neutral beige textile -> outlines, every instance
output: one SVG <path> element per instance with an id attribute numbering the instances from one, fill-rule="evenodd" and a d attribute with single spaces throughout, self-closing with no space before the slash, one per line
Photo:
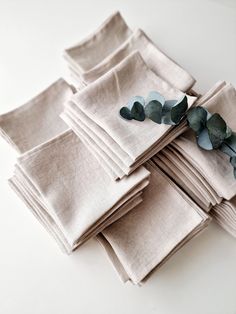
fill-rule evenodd
<path id="1" fill-rule="evenodd" d="M 73 95 L 73 89 L 64 79 L 60 78 L 41 93 L 25 104 L 7 113 L 0 116 L 0 133 L 7 142 L 13 146 L 18 152 L 23 153 L 42 143 L 54 137 L 58 134 L 69 128 L 59 116 L 63 109 L 64 103 Z"/>
<path id="2" fill-rule="evenodd" d="M 209 152 L 199 148 L 196 143 L 195 136 L 190 129 L 171 143 L 153 158 L 163 170 L 193 198 L 197 204 L 207 211 L 211 210 L 210 213 L 224 229 L 228 231 L 235 236 L 236 225 L 235 224 L 236 216 L 235 208 L 231 205 L 230 200 L 236 196 L 236 181 L 233 174 L 233 169 L 229 161 L 229 157 L 217 149 Z M 196 103 L 205 107 L 212 113 L 219 113 L 225 120 L 232 130 L 236 131 L 236 122 L 234 117 L 236 116 L 236 93 L 235 89 L 231 84 L 224 82 L 217 82 L 212 89 L 199 99 Z"/>
<path id="3" fill-rule="evenodd" d="M 86 147 L 72 131 L 68 130 L 47 142 L 22 155 L 18 159 L 13 178 L 9 180 L 11 185 L 32 210 L 38 218 L 64 248 L 66 252 L 70 252 L 85 241 L 94 236 L 105 227 L 132 208 L 141 201 L 140 193 L 148 183 L 149 172 L 145 168 L 141 167 L 130 176 L 118 182 L 110 179 L 109 177 Z"/>
<path id="4" fill-rule="evenodd" d="M 119 12 L 115 12 L 110 16 L 91 34 L 77 44 L 65 50 L 64 56 L 69 65 L 77 75 L 79 80 L 82 73 L 91 69 L 99 63 L 123 43 L 132 33 L 130 29 Z"/>
<path id="5" fill-rule="evenodd" d="M 134 209 L 104 230 L 98 237 L 98 239 L 104 247 L 115 268 L 123 281 L 131 280 L 135 285 L 144 280 L 153 269 L 159 267 L 175 252 L 185 243 L 202 230 L 208 224 L 210 220 L 209 216 L 205 213 L 170 180 L 158 169 L 154 163 L 147 162 L 145 166 L 151 172 L 150 183 L 143 193 L 144 201 Z"/>
<path id="6" fill-rule="evenodd" d="M 152 72 L 147 66 L 138 52 L 135 52 L 128 57 L 116 66 L 109 72 L 83 90 L 74 95 L 66 105 L 65 111 L 61 116 L 76 133 L 81 135 L 83 132 L 90 140 L 90 146 L 98 148 L 93 150 L 95 154 L 99 152 L 103 162 L 110 167 L 113 172 L 120 178 L 130 173 L 153 155 L 186 129 L 186 124 L 182 123 L 176 127 L 165 125 L 159 125 L 148 119 L 143 122 L 125 120 L 120 117 L 119 112 L 120 108 L 126 104 L 132 96 L 139 95 L 146 97 L 151 90 L 157 90 L 168 99 L 179 99 L 184 93 L 172 87 L 166 82 Z M 194 103 L 196 97 L 188 96 L 188 101 L 189 107 Z"/>
<path id="7" fill-rule="evenodd" d="M 219 196 L 229 200 L 236 194 L 236 181 L 233 174 L 233 169 L 229 162 L 229 157 L 219 150 L 210 151 L 206 151 L 198 147 L 195 142 L 193 132 L 190 130 L 174 141 L 174 144 L 184 156 L 208 182 L 214 189 Z M 231 84 L 226 83 L 214 96 L 202 104 L 212 113 L 216 112 L 220 114 L 225 120 L 232 130 L 236 130 L 236 122 L 235 118 L 236 114 L 236 92 L 234 88 Z"/>
<path id="8" fill-rule="evenodd" d="M 236 197 L 235 197 L 230 200 L 231 201 L 223 200 L 222 203 L 218 204 L 212 208 L 211 212 L 210 212 L 212 217 L 213 217 L 220 226 L 233 236 L 236 237 Z"/>
<path id="9" fill-rule="evenodd" d="M 79 89 L 92 82 L 100 77 L 124 59 L 131 53 L 136 50 L 140 52 L 145 61 L 150 68 L 155 73 L 175 87 L 183 91 L 189 90 L 194 84 L 195 80 L 190 74 L 162 52 L 147 36 L 142 30 L 131 31 L 118 11 L 110 16 L 94 33 L 87 38 L 71 48 L 65 50 L 64 56 L 74 79 L 78 84 Z"/>
<path id="10" fill-rule="evenodd" d="M 141 29 L 136 29 L 132 34 L 124 43 L 106 58 L 89 71 L 82 73 L 82 77 L 86 84 L 88 84 L 94 81 L 111 69 L 136 50 L 140 53 L 150 69 L 156 74 L 166 81 L 171 85 L 183 91 L 187 91 L 194 85 L 195 81 L 193 77 L 186 71 L 172 60 L 168 57 L 161 51 L 155 45 Z"/>

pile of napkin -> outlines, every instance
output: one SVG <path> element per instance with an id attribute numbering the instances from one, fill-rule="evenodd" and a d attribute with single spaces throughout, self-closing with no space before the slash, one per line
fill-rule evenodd
<path id="1" fill-rule="evenodd" d="M 135 206 L 142 201 L 141 194 L 142 190 L 149 182 L 149 172 L 142 166 L 130 176 L 118 182 L 110 179 L 106 173 L 97 162 L 77 136 L 70 129 L 55 138 L 27 152 L 19 157 L 15 166 L 14 175 L 9 181 L 11 185 L 33 212 L 40 221 L 53 236 L 64 250 L 69 253 L 88 239 L 97 234 L 106 227 Z"/>
<path id="2" fill-rule="evenodd" d="M 229 161 L 229 157 L 219 150 L 207 151 L 200 149 L 197 145 L 193 131 L 189 130 L 171 143 L 153 158 L 166 173 L 184 190 L 203 208 L 211 213 L 217 220 L 227 231 L 234 230 L 233 234 L 235 235 L 236 223 L 235 207 L 228 202 L 236 195 L 236 181 L 234 177 L 232 167 Z M 236 130 L 236 123 L 235 119 L 236 113 L 236 90 L 231 84 L 224 82 L 218 82 L 208 93 L 200 98 L 196 103 L 205 107 L 211 113 L 219 113 L 232 130 Z M 215 209 L 210 211 L 213 206 Z"/>
<path id="3" fill-rule="evenodd" d="M 138 95 L 147 98 L 149 91 L 157 91 L 168 100 L 172 99 L 177 100 L 187 95 L 188 108 L 198 105 L 204 106 L 211 112 L 219 112 L 232 129 L 236 129 L 236 125 L 233 119 L 235 112 L 234 104 L 236 99 L 234 87 L 224 82 L 220 82 L 204 95 L 200 97 L 191 89 L 196 81 L 189 73 L 158 49 L 143 31 L 139 29 L 133 30 L 129 28 L 119 12 L 115 12 L 92 34 L 76 45 L 65 50 L 64 56 L 76 83 L 75 87 L 60 79 L 26 104 L 10 112 L 0 116 L 0 133 L 20 154 L 15 165 L 13 177 L 9 179 L 10 185 L 65 252 L 69 253 L 95 235 L 105 249 L 122 280 L 139 284 L 146 280 L 153 270 L 159 267 L 188 241 L 195 236 L 208 225 L 211 219 L 207 212 L 226 230 L 236 236 L 236 182 L 226 156 L 217 151 L 207 152 L 197 147 L 192 131 L 188 131 L 186 119 L 182 119 L 178 126 L 158 124 L 149 119 L 141 122 L 135 120 L 129 121 L 122 119 L 119 114 L 120 109 L 128 103 L 131 97 Z"/>
<path id="4" fill-rule="evenodd" d="M 202 210 L 159 169 L 152 161 L 148 161 L 144 166 L 151 172 L 150 183 L 145 190 L 143 195 L 144 201 L 134 209 L 107 228 L 98 236 L 98 239 L 105 249 L 109 257 L 120 277 L 124 282 L 129 280 L 135 284 L 140 284 L 150 273 L 154 268 L 158 268 L 188 241 L 206 227 L 210 220 L 209 216 Z"/>
<path id="5" fill-rule="evenodd" d="M 189 90 L 195 83 L 195 79 L 186 71 L 160 50 L 148 37 L 143 31 L 139 29 L 132 31 L 128 26 L 119 12 L 115 12 L 92 34 L 76 45 L 65 50 L 64 56 L 68 64 L 69 68 L 77 83 L 77 88 L 82 88 L 100 77 L 136 50 L 139 51 L 149 68 L 156 74 L 171 85 L 185 92 Z"/>
<path id="6" fill-rule="evenodd" d="M 0 116 L 0 133 L 5 140 L 19 153 L 23 153 L 49 140 L 59 134 L 68 129 L 68 127 L 59 116 L 63 109 L 65 101 L 69 100 L 75 90 L 73 86 L 68 84 L 64 79 L 60 78 L 27 103 L 11 111 Z"/>
<path id="7" fill-rule="evenodd" d="M 176 127 L 162 124 L 160 125 L 149 119 L 145 119 L 142 123 L 138 121 L 134 120 L 128 122 L 120 117 L 119 112 L 120 108 L 126 104 L 133 95 L 147 96 L 150 91 L 157 89 L 167 99 L 180 99 L 184 95 L 181 91 L 170 85 L 151 71 L 137 51 L 127 57 L 117 65 L 97 80 L 86 87 L 79 92 L 73 95 L 66 105 L 64 112 L 61 116 L 65 121 L 84 142 L 90 147 L 92 151 L 105 167 L 109 169 L 109 173 L 113 179 L 120 179 L 126 175 L 128 175 L 169 143 L 186 129 L 186 124 L 182 123 Z M 187 96 L 189 109 L 197 98 L 194 96 Z"/>

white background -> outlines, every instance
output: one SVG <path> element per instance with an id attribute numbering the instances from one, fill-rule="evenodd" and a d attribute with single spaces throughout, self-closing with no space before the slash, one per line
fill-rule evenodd
<path id="1" fill-rule="evenodd" d="M 9 188 L 6 179 L 10 177 L 16 154 L 4 141 L 0 139 L 0 310 L 0 314 L 119 314 L 155 314 L 236 314 L 236 240 L 213 223 L 204 233 L 189 243 L 158 271 L 154 273 L 147 283 L 141 288 L 121 283 L 101 247 L 93 239 L 69 257 L 61 253 L 58 248 L 24 205 Z M 0 113 L 10 110 L 28 100 L 64 73 L 65 67 L 61 56 L 63 49 L 77 42 L 93 30 L 115 10 L 120 10 L 131 27 L 140 27 L 170 56 L 191 72 L 198 81 L 195 89 L 203 93 L 219 79 L 225 79 L 236 85 L 236 4 L 234 0 L 190 1 L 126 0 L 122 1 L 102 0 L 47 0 L 43 1 L 23 0 L 0 0 Z"/>

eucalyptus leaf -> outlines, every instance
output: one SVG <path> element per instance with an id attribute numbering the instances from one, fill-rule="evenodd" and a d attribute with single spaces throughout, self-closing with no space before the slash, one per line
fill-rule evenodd
<path id="1" fill-rule="evenodd" d="M 145 113 L 148 118 L 155 122 L 159 124 L 161 124 L 162 120 L 162 105 L 159 101 L 155 100 L 151 100 L 145 107 Z"/>
<path id="2" fill-rule="evenodd" d="M 131 111 L 132 118 L 138 121 L 144 121 L 145 119 L 145 113 L 143 105 L 139 102 L 137 101 L 136 100 L 133 104 Z"/>
<path id="3" fill-rule="evenodd" d="M 187 119 L 189 127 L 195 131 L 198 135 L 204 128 L 206 123 L 207 117 L 207 111 L 202 107 L 197 107 L 190 109 L 187 114 Z"/>
<path id="4" fill-rule="evenodd" d="M 165 124 L 170 125 L 174 125 L 176 124 L 172 121 L 171 116 L 171 111 L 174 106 L 177 102 L 176 100 L 166 100 L 163 107 L 162 112 L 162 123 Z"/>
<path id="5" fill-rule="evenodd" d="M 121 117 L 127 120 L 132 120 L 132 115 L 130 110 L 128 110 L 130 109 L 126 107 L 122 107 L 120 110 L 120 113 Z"/>
<path id="6" fill-rule="evenodd" d="M 200 133 L 197 138 L 197 142 L 199 146 L 205 150 L 212 150 L 213 148 L 213 146 L 210 139 L 208 131 L 205 127 Z"/>
<path id="7" fill-rule="evenodd" d="M 230 147 L 227 143 L 223 142 L 223 143 L 219 148 L 221 151 L 231 157 L 232 157 L 236 156 L 236 152 L 230 148 Z"/>
<path id="8" fill-rule="evenodd" d="M 187 96 L 185 95 L 179 100 L 178 100 L 176 104 L 172 107 L 171 112 L 171 120 L 176 124 L 178 124 L 187 110 L 188 108 L 188 103 Z"/>
<path id="9" fill-rule="evenodd" d="M 234 168 L 234 176 L 236 180 L 236 168 Z"/>
<path id="10" fill-rule="evenodd" d="M 146 99 L 146 104 L 147 104 L 152 101 L 156 101 L 160 103 L 162 106 L 163 108 L 165 101 L 165 100 L 164 96 L 163 96 L 157 92 L 155 91 L 151 91 L 148 95 Z"/>
<path id="11" fill-rule="evenodd" d="M 225 139 L 224 142 L 225 144 L 229 146 L 231 150 L 233 150 L 236 154 L 236 133 L 234 132 L 232 132 L 231 136 Z"/>
<path id="12" fill-rule="evenodd" d="M 141 96 L 135 96 L 131 98 L 130 99 L 127 104 L 126 106 L 131 110 L 135 102 L 139 102 L 144 108 L 145 104 L 145 99 Z"/>
<path id="13" fill-rule="evenodd" d="M 221 116 L 217 113 L 214 113 L 206 123 L 206 126 L 208 130 L 210 140 L 212 144 L 214 149 L 219 148 L 223 142 L 226 137 L 226 134 L 227 126 L 225 122 Z"/>

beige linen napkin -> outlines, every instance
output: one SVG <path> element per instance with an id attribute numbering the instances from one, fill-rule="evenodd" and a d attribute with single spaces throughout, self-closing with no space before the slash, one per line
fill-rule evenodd
<path id="1" fill-rule="evenodd" d="M 236 181 L 233 174 L 232 167 L 229 162 L 229 157 L 219 150 L 210 151 L 206 151 L 198 147 L 195 142 L 193 132 L 190 130 L 174 141 L 174 144 L 185 157 L 206 180 L 213 188 L 219 196 L 228 200 L 232 198 L 236 193 Z M 214 95 L 210 99 L 203 103 L 203 106 L 207 108 L 212 113 L 219 113 L 223 118 L 232 130 L 236 130 L 236 122 L 235 118 L 236 112 L 236 92 L 234 87 L 230 83 L 225 83 L 223 87 Z"/>
<path id="2" fill-rule="evenodd" d="M 70 67 L 77 77 L 78 81 L 83 84 L 81 77 L 81 73 L 89 70 L 95 66 L 99 63 L 123 43 L 132 33 L 120 13 L 121 12 L 115 12 L 103 22 L 101 26 L 89 36 L 76 45 L 65 50 L 64 57 L 68 63 Z"/>
<path id="3" fill-rule="evenodd" d="M 172 87 L 166 82 L 152 72 L 147 66 L 138 52 L 134 52 L 110 71 L 93 83 L 92 83 L 83 90 L 74 95 L 66 105 L 65 111 L 61 116 L 65 121 L 77 134 L 86 133 L 87 135 L 103 156 L 103 162 L 108 163 L 110 159 L 112 161 L 109 165 L 113 172 L 117 173 L 117 177 L 123 177 L 117 172 L 122 171 L 124 176 L 130 173 L 166 145 L 172 140 L 186 129 L 186 124 L 182 123 L 176 127 L 165 125 L 159 125 L 148 119 L 143 122 L 125 120 L 120 117 L 119 111 L 122 106 L 126 105 L 130 98 L 136 95 L 141 95 L 145 97 L 152 90 L 156 90 L 166 97 L 166 99 L 178 99 L 183 96 L 182 92 Z M 187 96 L 189 108 L 194 102 L 197 97 Z"/>
<path id="4" fill-rule="evenodd" d="M 145 165 L 151 173 L 150 184 L 145 190 L 143 194 L 144 201 L 134 209 L 104 230 L 101 234 L 98 235 L 98 239 L 104 247 L 115 268 L 123 281 L 131 280 L 134 284 L 138 284 L 146 278 L 154 268 L 158 268 L 176 251 L 185 243 L 207 226 L 210 220 L 209 216 L 206 214 L 169 179 L 157 167 L 154 163 L 148 161 Z"/>
<path id="5" fill-rule="evenodd" d="M 233 175 L 232 167 L 229 162 L 229 158 L 219 150 L 210 151 L 206 151 L 198 147 L 193 132 L 189 130 L 175 140 L 157 156 L 163 163 L 159 166 L 162 167 L 164 163 L 167 168 L 165 171 L 174 178 L 173 176 L 173 172 L 175 172 L 175 180 L 181 181 L 181 187 L 185 180 L 190 181 L 194 187 L 192 191 L 199 198 L 199 193 L 208 200 L 208 205 L 205 201 L 205 205 L 209 206 L 209 210 L 212 205 L 219 204 L 223 198 L 229 200 L 236 194 L 236 182 Z M 224 82 L 219 82 L 204 96 L 195 103 L 205 106 L 212 113 L 217 112 L 222 116 L 230 127 L 234 130 L 236 129 L 236 124 L 234 120 L 234 117 L 236 113 L 236 94 L 233 86 Z M 177 174 L 178 170 L 181 173 Z"/>
<path id="6" fill-rule="evenodd" d="M 73 87 L 68 84 L 61 78 L 60 78 L 41 93 L 25 104 L 7 113 L 0 116 L 0 133 L 7 142 L 13 146 L 18 152 L 23 153 L 44 142 L 53 137 L 69 128 L 59 116 L 63 109 L 64 102 L 71 98 L 73 91 Z"/>
<path id="7" fill-rule="evenodd" d="M 148 183 L 149 172 L 145 168 L 141 167 L 130 176 L 118 182 L 110 179 L 109 177 L 86 147 L 72 131 L 68 130 L 47 142 L 27 152 L 18 158 L 13 178 L 10 180 L 10 184 L 27 204 L 39 219 L 57 240 L 65 250 L 66 252 L 70 252 L 90 238 L 95 235 L 112 222 L 117 219 L 142 200 L 140 198 L 140 193 Z"/>
<path id="8" fill-rule="evenodd" d="M 167 56 L 159 49 L 155 45 L 141 29 L 136 29 L 132 34 L 125 42 L 106 58 L 95 66 L 89 71 L 82 73 L 82 77 L 86 84 L 88 84 L 94 81 L 111 69 L 119 63 L 133 52 L 137 50 L 141 55 L 147 64 L 150 69 L 156 74 L 171 85 L 183 91 L 187 91 L 195 84 L 195 79 L 186 71 Z"/>
<path id="9" fill-rule="evenodd" d="M 76 45 L 65 50 L 64 55 L 73 78 L 78 84 L 78 89 L 82 89 L 83 87 L 97 79 L 128 56 L 133 51 L 138 50 L 151 69 L 162 78 L 177 88 L 183 91 L 188 91 L 195 84 L 195 79 L 185 70 L 160 50 L 147 36 L 142 30 L 138 29 L 133 32 L 129 28 L 119 12 L 115 12 L 92 34 Z"/>
<path id="10" fill-rule="evenodd" d="M 235 208 L 231 203 L 231 199 L 234 199 L 236 194 L 236 181 L 233 175 L 233 169 L 229 162 L 229 157 L 218 150 L 212 151 L 207 151 L 200 149 L 197 145 L 193 132 L 189 130 L 171 143 L 153 158 L 163 170 L 193 198 L 197 204 L 207 211 L 211 210 L 210 213 L 223 228 L 230 233 L 235 236 L 235 223 L 236 217 L 235 212 Z M 236 124 L 234 118 L 236 114 L 236 93 L 235 89 L 231 84 L 224 82 L 218 82 L 211 90 L 199 99 L 196 103 L 205 107 L 211 112 L 219 113 L 225 120 L 232 130 L 236 130 Z"/>
<path id="11" fill-rule="evenodd" d="M 211 215 L 216 221 L 220 226 L 233 236 L 236 237 L 236 197 L 233 197 L 230 201 L 224 200 L 219 204 L 213 207 L 210 213 Z"/>

